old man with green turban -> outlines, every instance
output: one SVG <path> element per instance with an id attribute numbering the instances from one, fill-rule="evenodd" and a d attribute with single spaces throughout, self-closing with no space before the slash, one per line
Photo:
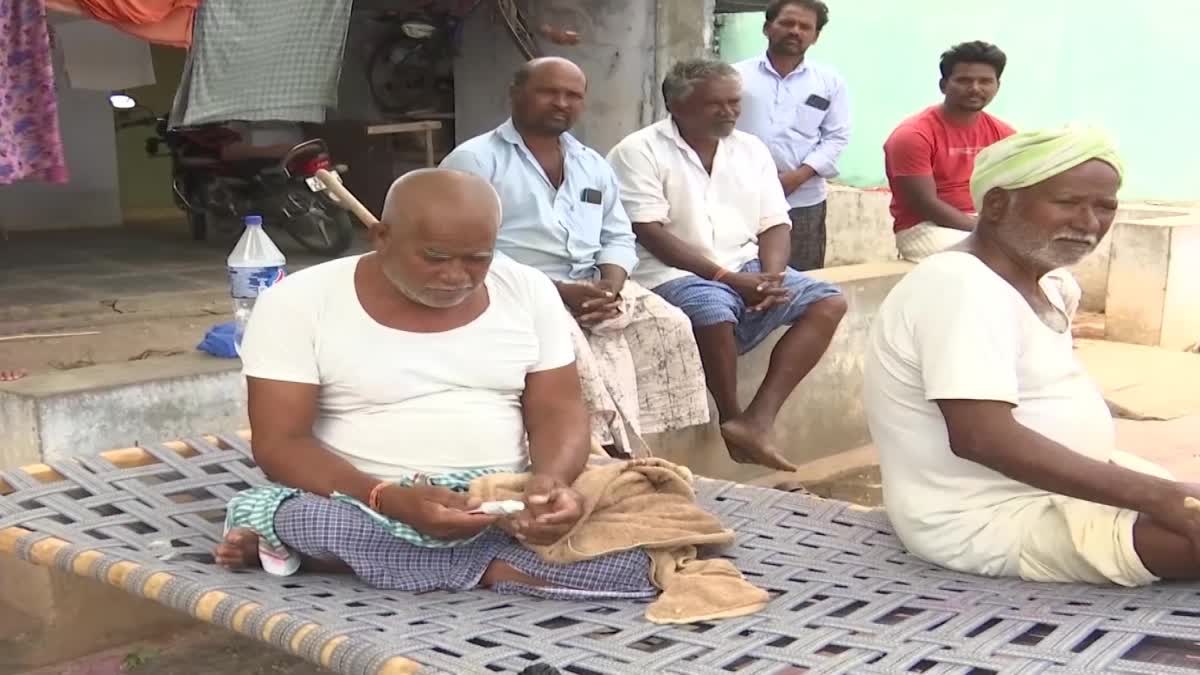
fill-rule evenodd
<path id="1" fill-rule="evenodd" d="M 1081 291 L 1065 268 L 1077 263 L 1095 248 L 1115 220 L 1124 167 L 1109 137 L 1093 128 L 1065 129 L 1017 134 L 986 148 L 978 155 L 970 187 L 979 216 L 976 230 L 958 247 L 926 258 L 888 295 L 874 323 L 866 356 L 864 396 L 870 431 L 880 453 L 886 509 L 900 537 L 912 554 L 956 570 L 991 576 L 1016 576 L 1030 580 L 1139 586 L 1163 579 L 1200 579 L 1200 513 L 1184 506 L 1188 497 L 1200 498 L 1200 488 L 1172 480 L 1164 470 L 1117 450 L 1112 417 L 1104 399 L 1072 352 L 1071 320 Z"/>

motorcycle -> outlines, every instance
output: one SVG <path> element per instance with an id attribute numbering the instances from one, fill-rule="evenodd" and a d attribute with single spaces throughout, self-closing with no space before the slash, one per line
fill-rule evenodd
<path id="1" fill-rule="evenodd" d="M 193 240 L 206 240 L 210 227 L 228 235 L 239 231 L 244 217 L 251 214 L 262 215 L 265 224 L 279 226 L 308 251 L 331 258 L 345 251 L 353 241 L 353 222 L 349 213 L 326 192 L 317 172 L 323 168 L 336 175 L 347 172 L 345 165 L 334 166 L 327 145 L 319 138 L 292 145 L 256 145 L 245 140 L 247 133 L 239 123 L 221 123 L 192 127 L 171 128 L 166 117 L 153 117 L 121 123 L 118 127 L 153 126 L 155 135 L 146 139 L 145 150 L 152 157 L 162 156 L 164 149 L 171 159 L 172 185 L 175 204 L 186 213 Z"/>
<path id="2" fill-rule="evenodd" d="M 479 0 L 429 0 L 420 8 L 411 8 L 406 11 L 384 10 L 374 13 L 371 18 L 379 27 L 381 32 L 369 54 L 366 64 L 366 76 L 369 92 L 377 108 L 386 115 L 410 115 L 436 113 L 451 110 L 453 105 L 453 59 L 460 41 L 466 17 L 480 4 Z"/>

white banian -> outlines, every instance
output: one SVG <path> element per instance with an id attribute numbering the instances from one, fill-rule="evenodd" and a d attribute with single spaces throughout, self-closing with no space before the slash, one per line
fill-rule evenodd
<path id="1" fill-rule="evenodd" d="M 343 258 L 297 272 L 263 294 L 257 301 L 241 349 L 246 377 L 320 385 L 319 410 L 313 432 L 317 440 L 364 472 L 384 480 L 396 480 L 416 472 L 437 473 L 467 469 L 522 470 L 527 464 L 527 446 L 521 399 L 528 373 L 563 367 L 575 361 L 568 315 L 549 278 L 498 253 L 485 280 L 491 303 L 473 322 L 449 331 L 421 334 L 385 327 L 371 318 L 360 304 L 353 279 L 360 257 Z"/>
<path id="2" fill-rule="evenodd" d="M 901 280 L 884 301 L 872 327 L 865 359 L 864 399 L 871 436 L 880 453 L 885 505 L 899 537 L 913 553 L 956 569 L 994 575 L 1016 574 L 1021 533 L 1014 525 L 1021 510 L 1041 502 L 1049 494 L 952 454 L 945 422 L 935 401 L 953 399 L 1006 401 L 1016 406 L 1012 414 L 1019 423 L 1077 452 L 1107 462 L 1115 450 L 1114 423 L 1102 395 L 1074 355 L 1071 331 L 1056 332 L 1042 322 L 1019 292 L 970 253 L 946 252 L 932 255 Z M 1079 299 L 1079 287 L 1064 270 L 1043 277 L 1041 285 L 1047 297 L 1070 317 Z"/>

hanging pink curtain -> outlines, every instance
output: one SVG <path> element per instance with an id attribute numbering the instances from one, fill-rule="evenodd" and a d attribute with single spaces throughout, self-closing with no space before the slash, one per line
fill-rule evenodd
<path id="1" fill-rule="evenodd" d="M 60 134 L 53 66 L 44 0 L 0 0 L 0 185 L 26 180 L 38 180 L 59 183 L 66 183 L 68 176 Z"/>

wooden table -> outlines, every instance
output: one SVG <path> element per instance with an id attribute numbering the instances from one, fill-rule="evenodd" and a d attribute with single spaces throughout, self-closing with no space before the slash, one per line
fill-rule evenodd
<path id="1" fill-rule="evenodd" d="M 433 132 L 442 129 L 442 121 L 432 120 L 372 125 L 367 126 L 367 136 L 389 135 L 409 133 L 423 133 L 423 140 L 426 157 L 426 165 L 430 168 L 436 167 L 433 137 Z"/>

